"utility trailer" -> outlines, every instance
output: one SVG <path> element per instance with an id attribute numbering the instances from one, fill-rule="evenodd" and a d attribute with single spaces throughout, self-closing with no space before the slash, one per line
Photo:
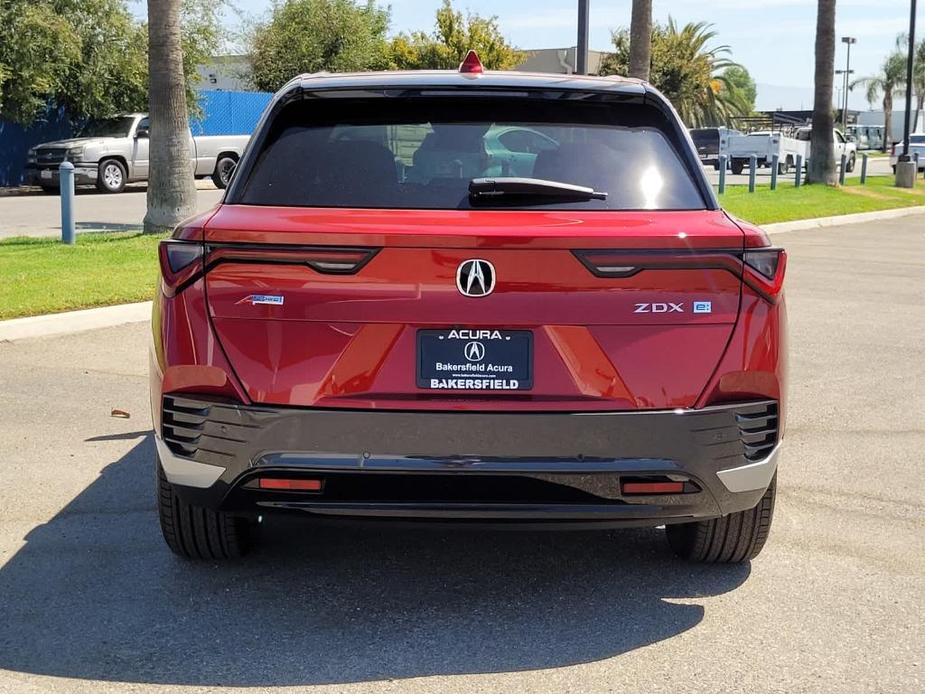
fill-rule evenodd
<path id="1" fill-rule="evenodd" d="M 756 157 L 758 167 L 770 167 L 776 155 L 779 174 L 786 175 L 796 164 L 799 155 L 805 163 L 808 157 L 809 143 L 793 137 L 788 136 L 781 132 L 759 131 L 741 135 L 729 135 L 726 154 L 730 158 L 732 173 L 741 174 L 749 164 L 752 154 Z"/>

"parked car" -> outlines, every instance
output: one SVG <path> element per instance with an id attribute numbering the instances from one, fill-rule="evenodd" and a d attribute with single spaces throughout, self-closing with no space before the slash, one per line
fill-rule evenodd
<path id="1" fill-rule="evenodd" d="M 58 166 L 65 160 L 73 162 L 76 186 L 95 185 L 101 192 L 114 193 L 122 192 L 127 184 L 147 180 L 149 163 L 149 122 L 146 114 L 136 113 L 91 121 L 83 128 L 78 137 L 40 144 L 29 150 L 27 157 L 26 179 L 29 184 L 41 186 L 46 192 L 56 193 L 59 186 Z M 194 175 L 199 178 L 211 178 L 217 187 L 223 188 L 227 185 L 235 165 L 240 158 L 249 140 L 250 135 L 190 136 L 190 145 Z"/>
<path id="2" fill-rule="evenodd" d="M 771 526 L 785 416 L 786 335 L 783 283 L 787 256 L 760 229 L 724 214 L 679 118 L 661 94 L 639 80 L 484 71 L 471 52 L 458 71 L 302 75 L 275 94 L 220 204 L 182 224 L 159 247 L 161 276 L 154 303 L 150 378 L 160 524 L 167 546 L 180 556 L 209 560 L 236 557 L 248 550 L 258 518 L 293 512 L 316 518 L 472 523 L 539 528 L 599 528 L 665 525 L 669 545 L 682 558 L 706 562 L 744 562 L 760 552 Z M 486 150 L 486 135 L 510 127 L 544 134 L 528 172 L 485 176 L 498 165 Z"/>
<path id="3" fill-rule="evenodd" d="M 719 157 L 728 153 L 728 145 L 730 137 L 734 135 L 741 135 L 740 131 L 721 127 L 713 127 L 709 128 L 696 128 L 689 131 L 701 162 L 705 166 L 712 165 L 717 171 L 719 168 Z"/>
<path id="4" fill-rule="evenodd" d="M 838 129 L 833 129 L 833 155 L 836 163 L 840 163 L 843 153 L 846 157 L 846 164 L 845 168 L 846 172 L 851 172 L 855 169 L 857 154 L 857 143 L 851 141 Z M 811 153 L 810 143 L 811 143 L 812 128 L 809 126 L 800 128 L 796 132 L 797 139 L 806 143 L 807 151 L 807 161 Z"/>
<path id="5" fill-rule="evenodd" d="M 915 133 L 910 135 L 909 148 L 909 154 L 913 157 L 918 153 L 918 171 L 925 170 L 925 133 Z M 892 145 L 890 159 L 890 163 L 893 170 L 895 172 L 899 157 L 903 150 L 903 142 L 901 141 Z"/>

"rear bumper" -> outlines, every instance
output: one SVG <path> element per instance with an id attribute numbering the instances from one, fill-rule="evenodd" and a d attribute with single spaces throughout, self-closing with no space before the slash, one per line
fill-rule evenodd
<path id="1" fill-rule="evenodd" d="M 324 516 L 537 523 L 648 525 L 715 517 L 754 507 L 769 484 L 778 466 L 777 403 L 769 401 L 687 410 L 604 413 L 454 413 L 332 410 L 240 406 L 185 396 L 166 396 L 156 443 L 166 476 L 189 502 L 213 508 L 247 511 L 301 511 Z M 629 479 L 683 481 L 684 493 L 666 495 L 624 496 L 621 484 Z M 260 490 L 256 480 L 273 476 L 320 479 L 324 486 L 320 493 Z"/>

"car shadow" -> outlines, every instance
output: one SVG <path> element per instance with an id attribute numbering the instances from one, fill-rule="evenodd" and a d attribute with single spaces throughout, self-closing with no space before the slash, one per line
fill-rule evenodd
<path id="1" fill-rule="evenodd" d="M 258 686 L 327 684 L 467 673 L 502 672 L 557 667 L 604 659 L 675 636 L 697 625 L 705 615 L 702 599 L 731 591 L 748 579 L 750 566 L 704 567 L 675 561 L 658 530 L 539 532 L 314 524 L 300 518 L 277 518 L 263 524 L 261 549 L 237 564 L 191 563 L 172 556 L 161 541 L 153 501 L 153 445 L 149 434 L 47 522 L 29 531 L 24 544 L 0 570 L 0 669 L 69 678 L 195 686 Z"/>

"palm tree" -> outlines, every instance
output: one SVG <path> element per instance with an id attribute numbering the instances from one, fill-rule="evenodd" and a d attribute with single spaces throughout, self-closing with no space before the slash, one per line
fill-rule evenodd
<path id="1" fill-rule="evenodd" d="M 834 123 L 833 100 L 835 41 L 835 0 L 818 0 L 815 48 L 815 86 L 810 157 L 807 175 L 808 181 L 833 185 L 837 183 L 835 170 L 833 132 Z"/>
<path id="2" fill-rule="evenodd" d="M 628 76 L 648 81 L 650 75 L 652 19 L 652 13 L 651 0 L 633 0 L 632 5 L 630 35 L 630 48 Z"/>
<path id="3" fill-rule="evenodd" d="M 877 100 L 881 95 L 885 121 L 885 133 L 883 143 L 883 152 L 893 144 L 892 121 L 893 99 L 894 92 L 904 86 L 906 75 L 906 58 L 901 52 L 897 51 L 888 56 L 884 62 L 879 74 L 858 79 L 851 83 L 851 87 L 862 86 L 866 88 L 866 98 L 872 106 Z"/>
<path id="4" fill-rule="evenodd" d="M 160 232 L 171 229 L 178 223 L 196 211 L 196 192 L 191 164 L 190 142 L 180 27 L 180 0 L 148 0 L 150 154 L 147 199 L 147 212 L 144 219 L 144 232 Z"/>
<path id="5" fill-rule="evenodd" d="M 920 114 L 925 106 L 925 39 L 921 39 L 915 46 L 914 53 L 912 91 L 915 96 L 915 110 L 913 122 L 913 129 L 917 125 Z M 908 33 L 902 33 L 897 36 L 896 45 L 896 49 L 904 53 L 908 51 Z"/>
<path id="6" fill-rule="evenodd" d="M 694 127 L 729 124 L 734 117 L 748 114 L 751 109 L 747 96 L 725 72 L 727 68 L 739 65 L 728 57 L 730 49 L 727 45 L 708 46 L 717 36 L 710 23 L 690 23 L 680 28 L 670 16 L 667 25 L 655 24 L 651 32 L 651 57 L 649 81 L 671 101 L 686 125 Z M 628 74 L 631 49 L 630 32 L 622 28 L 611 35 L 615 51 L 603 57 L 599 74 Z"/>

